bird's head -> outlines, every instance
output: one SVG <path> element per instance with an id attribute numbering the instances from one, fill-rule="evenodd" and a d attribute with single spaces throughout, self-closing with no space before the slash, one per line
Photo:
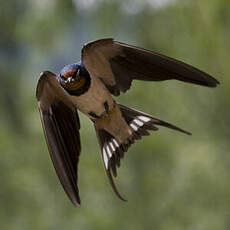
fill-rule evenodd
<path id="1" fill-rule="evenodd" d="M 58 76 L 58 79 L 63 88 L 67 90 L 69 92 L 74 92 L 82 89 L 86 85 L 89 78 L 89 74 L 88 73 L 84 67 L 81 62 L 77 63 L 67 65 L 63 68 Z"/>

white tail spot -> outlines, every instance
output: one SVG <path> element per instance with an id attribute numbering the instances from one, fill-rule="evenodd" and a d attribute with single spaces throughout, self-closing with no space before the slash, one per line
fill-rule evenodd
<path id="1" fill-rule="evenodd" d="M 144 123 L 138 119 L 135 119 L 132 121 L 136 123 L 134 124 L 136 124 L 140 127 L 144 125 Z"/>
<path id="2" fill-rule="evenodd" d="M 108 145 L 106 146 L 107 152 L 110 158 L 112 157 L 112 153 Z"/>
<path id="3" fill-rule="evenodd" d="M 112 141 L 109 143 L 111 147 L 113 152 L 115 152 L 115 148 L 112 142 Z"/>
<path id="4" fill-rule="evenodd" d="M 119 145 L 117 141 L 115 140 L 117 139 L 113 139 L 113 141 L 116 147 L 119 147 Z"/>
<path id="5" fill-rule="evenodd" d="M 105 147 L 103 147 L 103 157 L 106 169 L 108 169 L 108 158 L 106 152 Z"/>
<path id="6" fill-rule="evenodd" d="M 144 122 L 149 122 L 151 119 L 149 117 L 143 116 L 138 116 L 138 119 L 142 120 Z"/>
<path id="7" fill-rule="evenodd" d="M 132 123 L 130 125 L 136 132 L 138 129 L 138 127 Z"/>

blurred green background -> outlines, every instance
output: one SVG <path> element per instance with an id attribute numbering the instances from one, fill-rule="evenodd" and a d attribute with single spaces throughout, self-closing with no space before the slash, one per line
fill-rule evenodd
<path id="1" fill-rule="evenodd" d="M 150 229 L 167 230 L 193 229 L 225 230 L 230 229 L 230 127 L 230 5 L 228 0 L 163 0 L 64 0 L 12 0 L 8 1 L 0 0 L 0 147 L 0 229 L 34 230 L 41 229 Z M 49 156 L 42 129 L 35 97 L 35 90 L 39 74 L 42 70 L 50 70 L 58 73 L 63 66 L 79 60 L 82 45 L 86 42 L 105 37 L 112 37 L 120 41 L 150 49 L 184 61 L 209 73 L 218 79 L 222 84 L 217 88 L 213 89 L 173 81 L 152 83 L 144 82 L 134 82 L 131 90 L 117 99 L 120 103 L 139 109 L 192 132 L 192 137 L 163 128 L 132 146 L 123 161 L 116 180 L 119 190 L 129 202 L 122 202 L 116 198 L 107 180 L 103 167 L 95 133 L 91 122 L 84 116 L 80 115 L 81 127 L 82 152 L 79 167 L 79 185 L 82 205 L 76 208 L 71 204 L 58 181 Z"/>

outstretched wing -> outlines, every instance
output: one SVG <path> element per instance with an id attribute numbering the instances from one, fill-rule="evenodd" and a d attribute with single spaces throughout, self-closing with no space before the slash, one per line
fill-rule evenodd
<path id="1" fill-rule="evenodd" d="M 92 76 L 100 78 L 111 92 L 113 94 L 117 96 L 120 92 L 125 92 L 130 88 L 132 80 L 159 81 L 174 79 L 182 81 L 201 85 L 211 87 L 216 87 L 219 83 L 217 80 L 206 73 L 196 68 L 182 62 L 158 53 L 141 48 L 114 41 L 111 37 L 106 39 L 103 39 L 92 42 L 85 45 L 82 50 L 82 60 L 84 65 L 90 74 Z"/>
<path id="2" fill-rule="evenodd" d="M 45 134 L 46 140 L 51 158 L 57 174 L 64 189 L 70 199 L 74 205 L 80 204 L 80 200 L 77 182 L 78 178 L 77 169 L 81 147 L 80 142 L 80 136 L 79 134 L 80 124 L 77 111 L 71 102 L 68 95 L 60 85 L 57 80 L 56 75 L 48 71 L 44 71 L 40 76 L 37 87 L 36 94 L 42 122 L 43 129 Z"/>

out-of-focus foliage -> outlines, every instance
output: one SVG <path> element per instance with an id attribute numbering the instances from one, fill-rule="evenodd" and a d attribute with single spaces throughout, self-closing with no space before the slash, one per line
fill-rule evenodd
<path id="1" fill-rule="evenodd" d="M 1 0 L 0 11 L 0 127 L 0 229 L 8 230 L 47 229 L 154 229 L 162 230 L 197 229 L 230 229 L 230 140 L 230 63 L 230 3 L 225 0 L 156 1 L 152 0 L 97 0 L 33 0 L 15 0 L 5 1 Z M 120 103 L 137 108 L 193 132 L 193 136 L 187 136 L 163 128 L 133 146 L 122 162 L 117 181 L 122 194 L 128 199 L 127 203 L 118 200 L 113 193 L 107 181 L 102 164 L 96 137 L 91 123 L 86 117 L 81 116 L 81 128 L 82 152 L 79 168 L 79 183 L 82 205 L 76 208 L 72 206 L 59 183 L 50 160 L 44 138 L 35 98 L 36 83 L 40 72 L 47 69 L 57 72 L 66 64 L 79 60 L 81 48 L 85 42 L 104 37 L 113 37 L 118 40 L 151 49 L 182 60 L 204 70 L 217 78 L 222 83 L 216 90 L 173 81 L 158 83 L 134 82 L 132 90 L 118 99 Z"/>

